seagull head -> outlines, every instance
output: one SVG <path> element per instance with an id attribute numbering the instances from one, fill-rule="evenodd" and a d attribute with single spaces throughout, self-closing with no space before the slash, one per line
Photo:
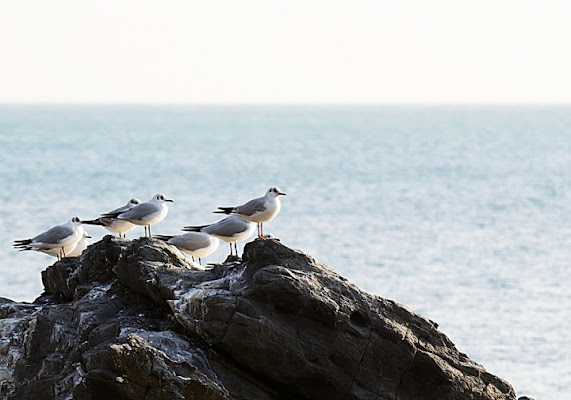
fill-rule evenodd
<path id="1" fill-rule="evenodd" d="M 73 217 L 71 220 L 72 223 L 77 226 L 81 225 L 83 223 L 81 219 L 78 217 Z"/>
<path id="2" fill-rule="evenodd" d="M 132 198 L 128 203 L 127 205 L 131 207 L 133 207 L 141 203 L 141 200 L 140 200 L 136 198 Z"/>
<path id="3" fill-rule="evenodd" d="M 163 194 L 159 193 L 154 196 L 154 200 L 155 200 L 160 203 L 171 202 L 173 202 L 173 200 L 169 199 Z"/>
<path id="4" fill-rule="evenodd" d="M 267 195 L 269 195 L 273 197 L 277 197 L 281 195 L 285 195 L 287 194 L 283 192 L 277 187 L 272 187 L 267 191 Z"/>

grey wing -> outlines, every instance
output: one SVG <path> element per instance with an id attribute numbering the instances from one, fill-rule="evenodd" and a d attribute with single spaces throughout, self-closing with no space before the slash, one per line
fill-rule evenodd
<path id="1" fill-rule="evenodd" d="M 169 235 L 153 235 L 153 239 L 154 238 L 164 241 L 168 241 L 170 240 L 175 236 Z"/>
<path id="2" fill-rule="evenodd" d="M 128 204 L 114 210 L 107 213 L 105 214 L 112 214 L 121 213 L 133 207 L 129 207 L 129 204 Z"/>
<path id="3" fill-rule="evenodd" d="M 172 237 L 168 242 L 168 243 L 176 246 L 181 247 L 190 251 L 194 251 L 208 247 L 211 243 L 210 239 L 207 235 L 199 233 L 192 232 L 192 234 L 186 234 L 178 236 Z"/>
<path id="4" fill-rule="evenodd" d="M 148 203 L 142 203 L 122 213 L 117 217 L 120 219 L 141 219 L 156 212 L 160 212 L 160 208 L 158 208 L 156 204 Z"/>
<path id="5" fill-rule="evenodd" d="M 32 242 L 38 243 L 51 244 L 57 244 L 63 241 L 74 233 L 74 230 L 68 226 L 60 225 L 55 227 L 54 227 L 45 232 L 40 234 L 32 239 Z"/>
<path id="6" fill-rule="evenodd" d="M 237 207 L 233 210 L 237 213 L 247 216 L 251 216 L 257 213 L 265 211 L 266 207 L 265 204 L 265 200 L 262 196 L 262 198 L 258 198 L 251 200 L 245 204 Z"/>
<path id="7" fill-rule="evenodd" d="M 231 237 L 235 235 L 239 234 L 249 229 L 249 223 L 237 217 L 232 218 L 227 218 L 223 220 L 209 226 L 201 230 L 204 232 L 222 236 L 227 237 Z"/>
<path id="8" fill-rule="evenodd" d="M 107 217 L 100 217 L 94 220 L 84 220 L 83 222 L 84 224 L 105 226 L 104 227 L 111 225 L 116 219 L 115 218 Z"/>
<path id="9" fill-rule="evenodd" d="M 96 220 L 100 222 L 104 225 L 102 226 L 109 226 L 115 222 L 113 221 L 117 221 L 116 220 L 115 218 L 111 218 L 101 217 Z"/>

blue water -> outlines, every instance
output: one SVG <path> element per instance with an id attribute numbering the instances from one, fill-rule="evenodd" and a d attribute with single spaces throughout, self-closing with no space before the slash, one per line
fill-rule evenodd
<path id="1" fill-rule="evenodd" d="M 167 218 L 153 227 L 153 234 L 176 234 L 183 225 L 212 223 L 218 217 L 211 213 L 216 207 L 238 204 L 262 195 L 274 184 L 286 192 L 279 217 L 265 225 L 265 231 L 279 237 L 285 245 L 307 251 L 366 291 L 399 301 L 437 322 L 461 351 L 514 385 L 517 394 L 543 399 L 571 399 L 570 283 L 571 237 L 571 107 L 388 106 L 384 107 L 268 106 L 61 106 L 0 105 L 0 296 L 30 302 L 42 292 L 40 272 L 55 260 L 40 253 L 18 253 L 11 248 L 12 240 L 30 237 L 76 215 L 88 219 L 119 206 L 134 196 L 146 201 L 159 191 L 174 199 Z M 206 262 L 222 262 L 229 249 L 223 244 Z M 95 241 L 107 233 L 100 227 L 87 229 Z M 139 227 L 127 236 L 136 238 L 144 232 Z"/>

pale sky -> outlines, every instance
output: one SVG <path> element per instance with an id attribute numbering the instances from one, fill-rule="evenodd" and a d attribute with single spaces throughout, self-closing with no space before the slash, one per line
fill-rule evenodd
<path id="1" fill-rule="evenodd" d="M 302 1 L 242 1 L 50 0 L 0 0 L 0 102 L 197 103 L 571 103 L 571 0 L 495 0 L 463 1 L 454 0 Z"/>

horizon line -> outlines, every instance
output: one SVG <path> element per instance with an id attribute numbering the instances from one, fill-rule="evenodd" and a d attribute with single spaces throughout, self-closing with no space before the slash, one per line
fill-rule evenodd
<path id="1" fill-rule="evenodd" d="M 84 102 L 18 101 L 13 102 L 5 101 L 0 101 L 0 106 L 219 106 L 228 107 L 253 106 L 257 107 L 264 106 L 272 107 L 309 106 L 354 107 L 403 106 L 427 107 L 434 106 L 511 106 L 520 106 L 524 107 L 529 106 L 571 106 L 571 101 L 567 102 L 112 102 Z"/>

